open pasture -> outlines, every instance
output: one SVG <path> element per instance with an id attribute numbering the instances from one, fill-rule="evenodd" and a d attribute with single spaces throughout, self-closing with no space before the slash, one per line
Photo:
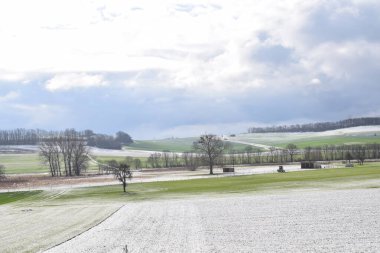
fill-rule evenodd
<path id="1" fill-rule="evenodd" d="M 42 163 L 37 153 L 29 153 L 27 154 L 0 154 L 0 164 L 4 165 L 5 167 L 5 173 L 7 174 L 34 173 L 44 173 L 48 172 L 48 170 Z"/>
<path id="2" fill-rule="evenodd" d="M 5 165 L 5 174 L 31 174 L 42 173 L 49 174 L 49 169 L 42 161 L 38 154 L 39 153 L 21 153 L 19 154 L 0 154 L 0 164 Z M 98 156 L 93 156 L 96 160 L 100 162 L 104 162 L 110 160 L 123 161 L 125 158 L 125 156 L 117 156 L 107 155 L 105 156 L 102 155 Z M 96 163 L 89 161 L 89 167 L 87 172 L 98 172 L 98 167 Z M 146 158 L 138 158 L 142 161 L 146 161 Z"/>
<path id="3" fill-rule="evenodd" d="M 332 145 L 355 144 L 367 144 L 380 143 L 380 127 L 355 127 L 351 128 L 330 131 L 320 132 L 294 133 L 262 133 L 240 134 L 235 137 L 230 137 L 229 141 L 238 141 L 256 144 L 261 144 L 269 146 L 281 147 L 285 148 L 287 144 L 291 143 L 296 144 L 300 149 L 309 146 L 315 147 L 316 146 Z"/>
<path id="4" fill-rule="evenodd" d="M 137 140 L 133 143 L 128 146 L 123 147 L 129 149 L 141 150 L 152 151 L 163 152 L 161 151 L 180 152 L 184 152 L 191 151 L 192 149 L 193 142 L 197 140 L 197 137 L 192 137 L 188 138 L 172 138 L 156 140 Z M 249 145 L 236 143 L 231 142 L 231 149 L 238 151 L 243 151 Z"/>

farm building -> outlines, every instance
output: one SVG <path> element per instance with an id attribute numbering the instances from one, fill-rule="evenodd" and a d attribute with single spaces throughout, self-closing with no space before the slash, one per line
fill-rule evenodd
<path id="1" fill-rule="evenodd" d="M 224 167 L 223 169 L 223 173 L 231 172 L 235 172 L 233 167 Z"/>
<path id="2" fill-rule="evenodd" d="M 320 163 L 313 161 L 302 161 L 301 164 L 301 169 L 307 169 L 322 168 Z"/>

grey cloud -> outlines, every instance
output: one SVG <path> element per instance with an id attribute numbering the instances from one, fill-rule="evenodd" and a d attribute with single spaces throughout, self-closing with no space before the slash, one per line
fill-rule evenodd
<path id="1" fill-rule="evenodd" d="M 287 64 L 293 61 L 294 54 L 294 50 L 289 48 L 284 47 L 281 45 L 264 45 L 259 47 L 255 48 L 252 54 L 252 58 L 256 61 L 260 63 L 279 65 L 283 64 Z"/>
<path id="2" fill-rule="evenodd" d="M 324 5 L 322 5 L 314 11 L 312 13 L 301 32 L 303 32 L 306 37 L 314 42 L 319 43 L 327 41 L 332 41 L 339 42 L 347 40 L 357 40 L 380 41 L 380 5 L 375 6 L 363 4 L 364 5 L 354 5 L 347 1 L 332 1 Z"/>

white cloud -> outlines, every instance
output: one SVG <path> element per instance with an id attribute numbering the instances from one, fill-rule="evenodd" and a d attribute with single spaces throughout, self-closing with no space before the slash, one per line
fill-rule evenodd
<path id="1" fill-rule="evenodd" d="M 21 81 L 25 83 L 27 81 L 26 77 L 27 78 L 25 73 L 17 72 L 8 71 L 0 70 L 0 81 L 4 81 L 15 82 Z"/>
<path id="2" fill-rule="evenodd" d="M 346 1 L 292 0 L 280 1 L 244 0 L 234 1 L 194 0 L 188 5 L 179 0 L 148 1 L 107 1 L 103 0 L 88 1 L 14 0 L 0 3 L 0 70 L 0 80 L 24 80 L 29 73 L 57 74 L 45 84 L 50 91 L 67 90 L 78 87 L 106 86 L 106 75 L 74 74 L 58 74 L 62 73 L 105 73 L 110 72 L 139 73 L 125 80 L 126 86 L 136 88 L 157 87 L 167 89 L 182 89 L 202 91 L 208 94 L 212 91 L 227 93 L 233 92 L 244 92 L 265 87 L 269 89 L 285 89 L 292 86 L 308 85 L 315 76 L 325 75 L 336 78 L 352 78 L 351 65 L 344 63 L 344 58 L 349 57 L 353 62 L 363 59 L 359 51 L 377 50 L 376 42 L 370 43 L 361 38 L 361 43 L 355 36 L 360 30 L 352 31 L 354 41 L 333 42 L 327 40 L 335 34 L 318 34 L 327 27 L 318 27 L 318 31 L 303 29 L 306 24 L 314 23 L 318 26 L 320 20 L 314 20 L 313 13 L 321 8 L 329 14 L 326 18 L 333 18 L 339 21 L 349 18 L 366 18 L 360 8 L 365 1 Z M 152 70 L 156 73 L 148 80 L 139 74 Z M 344 38 L 351 34 L 350 29 L 341 29 L 344 33 Z M 319 36 L 327 41 L 315 41 L 313 36 Z M 376 4 L 375 0 L 367 0 L 364 4 Z M 282 54 L 270 55 L 277 48 Z M 374 57 L 380 62 L 380 56 L 374 53 Z M 261 57 L 253 57 L 254 52 Z"/>
<path id="3" fill-rule="evenodd" d="M 108 84 L 104 79 L 102 75 L 93 74 L 79 73 L 67 73 L 63 74 L 58 74 L 46 82 L 45 87 L 50 91 L 68 90 L 76 88 L 86 88 L 104 86 Z"/>
<path id="4" fill-rule="evenodd" d="M 313 78 L 310 82 L 310 84 L 315 85 L 320 85 L 321 83 L 320 79 L 316 78 Z"/>

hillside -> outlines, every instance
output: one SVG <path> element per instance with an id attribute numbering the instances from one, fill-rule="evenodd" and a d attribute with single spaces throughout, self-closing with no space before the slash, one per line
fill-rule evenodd
<path id="1" fill-rule="evenodd" d="M 380 143 L 380 126 L 363 126 L 361 127 L 356 127 L 320 132 L 309 132 L 287 133 L 257 133 L 241 134 L 228 138 L 231 142 L 235 141 L 249 143 L 253 145 L 258 144 L 279 147 L 284 147 L 290 143 L 296 144 L 299 148 L 303 148 L 309 146 L 339 145 L 348 144 L 357 144 Z"/>

